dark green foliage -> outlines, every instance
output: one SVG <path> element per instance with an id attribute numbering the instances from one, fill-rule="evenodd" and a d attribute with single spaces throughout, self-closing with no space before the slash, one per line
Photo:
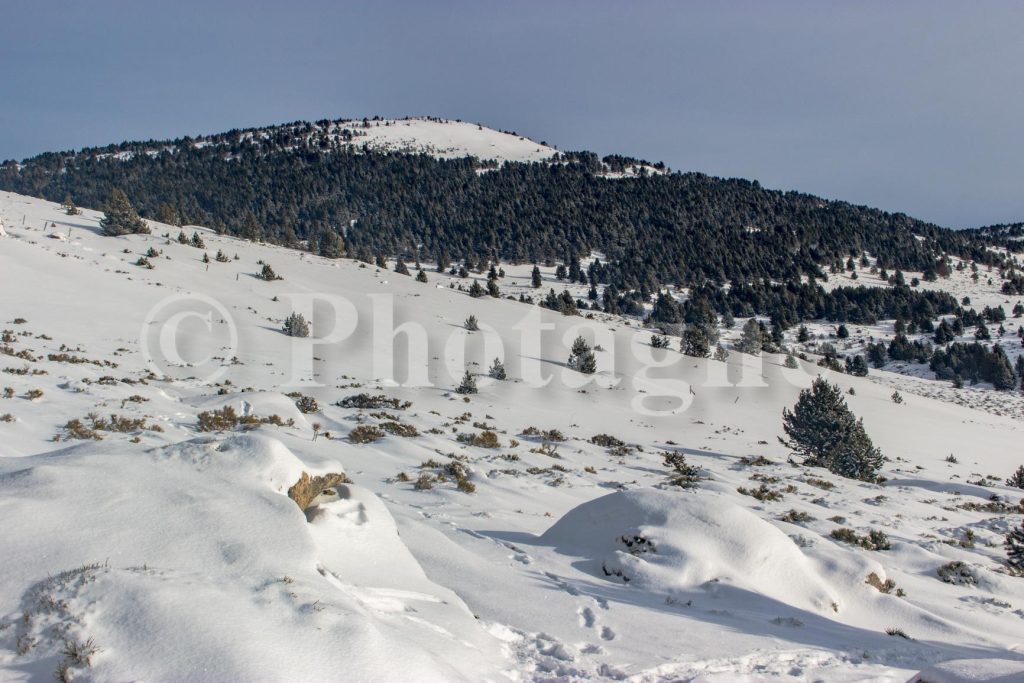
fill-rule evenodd
<path id="1" fill-rule="evenodd" d="M 261 270 L 257 276 L 260 279 L 267 281 L 274 281 L 284 279 L 278 275 L 269 264 L 263 264 Z"/>
<path id="2" fill-rule="evenodd" d="M 845 367 L 846 373 L 855 376 L 867 376 L 869 372 L 868 365 L 863 355 L 856 355 L 851 358 L 847 356 L 845 363 Z"/>
<path id="3" fill-rule="evenodd" d="M 464 323 L 464 327 L 466 330 L 471 332 L 479 330 L 478 321 L 475 315 L 471 315 L 467 317 Z"/>
<path id="4" fill-rule="evenodd" d="M 534 265 L 532 270 L 531 277 L 531 286 L 536 289 L 542 287 L 542 278 L 541 273 L 538 266 Z"/>
<path id="5" fill-rule="evenodd" d="M 670 342 L 667 336 L 654 334 L 651 337 L 650 343 L 653 348 L 669 348 Z"/>
<path id="6" fill-rule="evenodd" d="M 560 164 L 505 164 L 479 175 L 480 162 L 470 159 L 437 160 L 425 155 L 398 155 L 343 147 L 326 135 L 325 123 L 298 122 L 258 132 L 235 130 L 207 138 L 197 147 L 192 139 L 115 145 L 73 153 L 51 153 L 0 167 L 0 188 L 59 201 L 69 191 L 85 206 L 99 206 L 114 186 L 129 190 L 145 215 L 155 215 L 166 204 L 185 221 L 215 226 L 230 234 L 289 245 L 331 226 L 346 225 L 349 253 L 411 253 L 420 245 L 429 254 L 469 250 L 476 260 L 500 258 L 511 263 L 565 258 L 573 271 L 574 256 L 598 248 L 609 255 L 602 279 L 623 288 L 656 290 L 658 283 L 750 282 L 767 277 L 786 283 L 819 272 L 819 264 L 840 262 L 865 251 L 878 255 L 880 268 L 922 271 L 934 267 L 943 252 L 990 264 L 1002 257 L 986 250 L 980 232 L 946 230 L 908 217 L 797 193 L 764 190 L 757 182 L 719 179 L 696 173 L 653 174 L 611 183 L 599 175 L 619 162 L 585 152 L 561 154 Z"/>
<path id="7" fill-rule="evenodd" d="M 804 465 L 825 467 L 832 472 L 841 476 L 868 481 L 875 480 L 884 458 L 866 434 L 861 420 L 857 420 L 847 406 L 840 389 L 820 377 L 815 379 L 810 389 L 802 390 L 794 410 L 783 409 L 783 424 L 788 440 L 779 439 L 782 443 L 804 458 Z"/>
<path id="8" fill-rule="evenodd" d="M 124 192 L 115 186 L 112 190 L 104 208 L 105 213 L 99 224 L 106 236 L 116 236 L 128 234 L 150 233 L 149 229 L 145 222 L 138 215 Z"/>
<path id="9" fill-rule="evenodd" d="M 425 270 L 421 269 L 417 272 L 416 281 L 423 283 L 427 283 L 428 279 Z"/>
<path id="10" fill-rule="evenodd" d="M 952 343 L 945 349 L 936 349 L 930 360 L 930 366 L 938 379 L 953 379 L 958 376 L 974 383 L 980 381 L 991 382 L 996 389 L 1003 390 L 1013 389 L 1016 385 L 1015 373 L 1003 349 L 997 344 L 990 349 L 978 343 L 965 344 L 961 343 Z"/>
<path id="11" fill-rule="evenodd" d="M 671 469 L 669 476 L 668 483 L 671 485 L 687 489 L 696 487 L 701 478 L 700 473 L 700 468 L 688 464 L 683 454 L 675 452 L 663 454 L 663 464 Z"/>
<path id="12" fill-rule="evenodd" d="M 475 278 L 468 291 L 470 296 L 474 298 L 479 298 L 485 296 L 488 292 L 479 283 Z"/>
<path id="13" fill-rule="evenodd" d="M 681 351 L 684 355 L 700 358 L 705 358 L 709 355 L 710 349 L 710 342 L 707 328 L 704 325 L 698 324 L 688 326 L 684 331 L 681 342 Z"/>
<path id="14" fill-rule="evenodd" d="M 1011 571 L 1018 575 L 1024 575 L 1024 522 L 1018 527 L 1014 528 L 1007 534 L 1004 544 L 1007 554 L 1007 563 Z"/>
<path id="15" fill-rule="evenodd" d="M 1013 487 L 1020 489 L 1024 489 L 1024 465 L 1021 465 L 1006 481 L 1006 486 Z"/>
<path id="16" fill-rule="evenodd" d="M 498 380 L 505 380 L 507 376 L 505 368 L 503 364 L 499 358 L 495 358 L 487 374 L 492 378 Z"/>
<path id="17" fill-rule="evenodd" d="M 468 369 L 466 371 L 460 384 L 455 391 L 460 394 L 474 394 L 478 392 L 475 378 Z"/>
<path id="18" fill-rule="evenodd" d="M 308 337 L 310 333 L 309 324 L 301 313 L 292 313 L 286 319 L 282 329 L 287 335 L 295 337 Z"/>
<path id="19" fill-rule="evenodd" d="M 568 367 L 581 373 L 586 374 L 593 374 L 596 370 L 596 359 L 590 346 L 583 337 L 577 337 L 573 344 L 568 362 Z"/>

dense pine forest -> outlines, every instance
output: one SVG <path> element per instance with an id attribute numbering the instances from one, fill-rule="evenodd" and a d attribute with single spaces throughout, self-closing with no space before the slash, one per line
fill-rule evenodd
<path id="1" fill-rule="evenodd" d="M 661 285 L 712 286 L 727 282 L 794 281 L 809 274 L 822 275 L 821 266 L 869 253 L 878 257 L 879 268 L 923 271 L 933 267 L 944 252 L 989 264 L 995 257 L 985 250 L 982 234 L 950 231 L 909 217 L 799 193 L 764 190 L 756 181 L 717 178 L 697 173 L 646 173 L 627 179 L 607 177 L 635 160 L 577 152 L 560 154 L 553 163 L 494 163 L 470 158 L 442 160 L 423 154 L 380 153 L 350 143 L 359 131 L 322 121 L 159 142 L 126 143 L 72 153 L 46 153 L 18 164 L 10 160 L 0 167 L 0 188 L 56 201 L 69 197 L 78 205 L 101 208 L 115 187 L 124 190 L 142 216 L 170 222 L 205 224 L 229 234 L 289 245 L 308 239 L 312 248 L 329 256 L 395 255 L 439 262 L 540 262 L 585 256 L 595 249 L 606 256 L 602 277 L 621 289 L 654 291 Z"/>

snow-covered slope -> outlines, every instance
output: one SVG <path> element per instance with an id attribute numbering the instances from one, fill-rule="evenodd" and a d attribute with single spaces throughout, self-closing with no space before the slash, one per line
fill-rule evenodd
<path id="1" fill-rule="evenodd" d="M 153 224 L 153 235 L 102 237 L 93 211 L 69 218 L 48 202 L 0 192 L 0 215 L 8 234 L 0 239 L 0 326 L 11 331 L 1 375 L 0 435 L 0 679 L 49 680 L 57 670 L 98 680 L 757 680 L 902 681 L 942 661 L 995 659 L 1024 672 L 1024 580 L 1002 572 L 1002 537 L 1020 518 L 1021 493 L 1001 483 L 1020 463 L 1020 421 L 916 395 L 894 405 L 889 387 L 846 375 L 831 376 L 888 460 L 882 486 L 787 464 L 780 418 L 819 368 L 786 369 L 778 356 L 731 356 L 727 364 L 649 348 L 649 335 L 623 319 L 564 317 L 508 300 L 472 299 L 432 272 L 427 283 L 365 265 L 230 239 L 199 228 L 204 250 L 176 242 L 177 228 Z M 592 381 L 564 367 L 569 343 L 582 331 L 603 347 Z M 303 473 L 347 475 L 303 511 L 286 495 Z M 226 407 L 265 423 L 248 431 L 198 432 L 199 413 Z M 484 374 L 501 340 L 508 381 L 479 380 L 479 394 L 452 394 L 465 368 Z M 336 339 L 314 343 L 282 335 L 281 322 L 313 296 L 312 331 Z M 669 486 L 663 453 L 682 453 L 704 478 L 694 490 Z M 892 548 L 872 551 L 831 536 L 842 528 L 886 533 Z M 335 404 L 364 391 L 400 402 L 363 409 Z M 347 437 L 359 425 L 392 430 L 371 443 L 355 443 Z M 458 438 L 493 431 L 500 446 L 490 449 Z M 959 584 L 941 581 L 938 568 L 962 561 Z M 102 440 L 69 438 L 89 430 L 95 412 Z M 282 280 L 257 279 L 262 263 L 270 264 Z M 385 332 L 405 322 L 390 354 Z M 470 313 L 480 320 L 480 333 L 461 330 Z M 290 391 L 316 398 L 300 412 Z M 151 269 L 134 264 L 152 248 Z"/>

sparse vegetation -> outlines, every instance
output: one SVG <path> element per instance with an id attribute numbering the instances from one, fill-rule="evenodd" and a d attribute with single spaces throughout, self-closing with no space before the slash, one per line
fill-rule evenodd
<path id="1" fill-rule="evenodd" d="M 385 432 L 378 427 L 370 425 L 359 425 L 350 431 L 348 438 L 350 442 L 357 444 L 370 443 L 375 441 L 385 436 Z"/>

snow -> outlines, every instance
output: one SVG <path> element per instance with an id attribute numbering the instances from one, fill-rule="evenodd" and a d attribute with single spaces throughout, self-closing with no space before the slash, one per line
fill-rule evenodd
<path id="1" fill-rule="evenodd" d="M 153 234 L 103 238 L 94 210 L 66 217 L 56 204 L 0 192 L 0 216 L 9 233 L 0 243 L 0 328 L 12 330 L 11 351 L 33 357 L 0 356 L 0 384 L 15 395 L 1 399 L 0 486 L 0 679 L 52 680 L 67 639 L 101 648 L 73 676 L 96 680 L 496 680 L 907 681 L 921 672 L 987 671 L 1012 678 L 1023 659 L 1024 580 L 1003 571 L 1002 537 L 1024 517 L 1012 508 L 1023 495 L 1002 482 L 1020 463 L 1021 420 L 904 390 L 909 378 L 883 369 L 866 378 L 830 375 L 888 460 L 883 485 L 855 482 L 787 463 L 780 417 L 820 368 L 786 369 L 779 355 L 702 360 L 648 347 L 650 332 L 620 317 L 570 318 L 507 300 L 473 299 L 451 286 L 470 282 L 429 271 L 427 284 L 376 268 L 228 238 L 200 228 L 208 253 L 223 249 L 230 262 L 202 264 L 202 251 L 176 242 L 177 228 L 152 223 Z M 328 334 L 337 321 L 358 321 L 352 334 L 332 342 L 295 341 L 279 332 L 283 319 L 312 292 L 325 295 L 312 309 L 314 333 Z M 142 419 L 146 428 L 101 432 L 102 441 L 64 440 L 66 421 L 92 413 Z M 602 387 L 565 368 L 568 346 L 579 332 L 601 338 Z M 245 432 L 197 432 L 198 414 L 227 406 L 254 418 L 281 418 Z M 482 374 L 495 355 L 499 338 L 510 380 L 486 382 L 466 401 L 450 392 L 467 366 Z M 345 473 L 349 479 L 300 510 L 286 492 L 303 474 Z M 202 313 L 183 320 L 176 333 L 181 359 L 146 361 L 159 328 L 186 309 Z M 416 427 L 419 436 L 356 444 L 345 438 L 353 428 L 392 420 Z M 384 370 L 385 339 L 368 333 L 390 297 L 394 323 L 420 326 L 394 338 L 393 379 Z M 669 486 L 662 453 L 681 452 L 705 477 L 692 491 Z M 893 548 L 872 551 L 831 538 L 837 528 L 885 531 Z M 413 402 L 405 410 L 341 408 L 335 402 L 363 391 Z M 944 584 L 936 569 L 956 560 L 969 566 L 974 584 Z M 508 294 L 529 293 L 529 267 L 504 264 Z M 489 450 L 455 440 L 493 426 L 502 447 Z M 428 386 L 412 386 L 410 351 L 425 359 Z M 617 453 L 590 441 L 597 434 L 613 434 L 631 447 Z M 736 490 L 765 484 L 782 500 L 759 500 Z M 553 452 L 528 427 L 565 433 Z M 151 271 L 132 264 L 150 247 L 162 252 Z M 316 397 L 318 409 L 302 414 L 289 392 Z M 259 260 L 270 263 L 284 280 L 258 281 Z M 463 467 L 474 493 L 456 489 L 454 464 Z M 896 584 L 885 594 L 866 582 L 871 574 Z M 460 332 L 469 314 L 478 316 L 483 333 Z M 907 395 L 902 405 L 889 400 L 894 385 Z M 415 487 L 422 472 L 432 479 L 429 491 Z M 528 381 L 534 371 L 549 379 L 542 387 Z M 1007 505 L 986 510 L 995 494 Z M 557 284 L 544 267 L 545 289 Z"/>

